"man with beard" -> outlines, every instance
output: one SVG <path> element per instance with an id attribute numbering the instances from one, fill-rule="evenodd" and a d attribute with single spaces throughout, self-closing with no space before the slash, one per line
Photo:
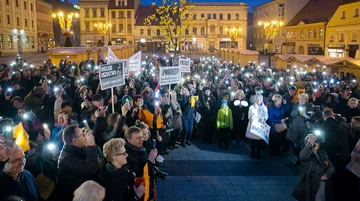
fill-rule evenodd
<path id="1" fill-rule="evenodd" d="M 211 94 L 211 90 L 208 86 L 203 88 L 203 93 L 200 93 L 200 113 L 202 117 L 201 121 L 204 126 L 204 137 L 203 142 L 206 143 L 212 144 L 212 140 L 215 123 L 216 117 L 216 101 L 215 97 Z"/>

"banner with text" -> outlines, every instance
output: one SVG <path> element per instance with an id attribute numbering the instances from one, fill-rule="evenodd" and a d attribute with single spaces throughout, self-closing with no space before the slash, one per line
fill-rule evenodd
<path id="1" fill-rule="evenodd" d="M 170 84 L 179 83 L 181 80 L 181 71 L 178 65 L 174 67 L 160 67 L 160 85 L 166 85 Z"/>
<path id="2" fill-rule="evenodd" d="M 140 51 L 138 52 L 129 58 L 129 66 L 128 71 L 130 72 L 134 72 L 141 71 L 141 64 L 142 52 Z"/>
<path id="3" fill-rule="evenodd" d="M 114 64 L 119 63 L 123 61 L 128 61 L 126 60 L 122 60 L 118 59 L 111 49 L 112 48 L 108 47 L 108 53 L 107 64 Z M 128 62 L 126 63 L 127 65 L 123 67 L 124 69 L 124 76 L 127 77 L 129 73 Z"/>
<path id="4" fill-rule="evenodd" d="M 191 60 L 189 59 L 181 59 L 180 57 L 179 62 L 179 66 L 181 70 L 181 72 L 191 72 L 190 69 L 191 64 Z"/>
<path id="5" fill-rule="evenodd" d="M 101 89 L 103 90 L 118 86 L 126 84 L 125 83 L 125 78 L 124 74 L 125 66 L 127 66 L 127 64 L 128 60 L 119 60 L 119 62 L 114 64 L 107 64 L 99 66 L 99 74 Z"/>
<path id="6" fill-rule="evenodd" d="M 268 145 L 269 143 L 269 136 L 270 126 L 265 123 L 265 124 L 258 122 L 253 122 L 255 123 L 251 123 L 251 125 L 250 132 L 255 135 L 259 137 L 264 140 Z"/>

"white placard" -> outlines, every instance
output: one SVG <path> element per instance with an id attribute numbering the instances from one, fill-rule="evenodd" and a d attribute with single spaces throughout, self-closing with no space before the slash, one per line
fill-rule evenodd
<path id="1" fill-rule="evenodd" d="M 141 71 L 141 64 L 142 52 L 140 51 L 138 52 L 129 58 L 129 66 L 128 71 L 131 72 L 136 72 Z"/>
<path id="2" fill-rule="evenodd" d="M 178 65 L 174 67 L 160 67 L 160 85 L 166 85 L 170 84 L 179 83 L 181 80 L 181 71 Z"/>
<path id="3" fill-rule="evenodd" d="M 251 125 L 250 132 L 255 135 L 259 137 L 264 140 L 268 145 L 269 143 L 269 138 L 270 126 L 265 123 L 265 124 L 258 122 L 252 122 Z"/>
<path id="4" fill-rule="evenodd" d="M 108 55 L 107 64 L 111 64 L 124 63 L 122 62 L 127 61 L 125 66 L 123 67 L 124 69 L 124 76 L 127 77 L 129 73 L 128 60 L 122 60 L 118 59 L 111 49 L 112 48 L 108 47 Z"/>
<path id="5" fill-rule="evenodd" d="M 181 70 L 181 72 L 191 72 L 190 69 L 191 64 L 191 60 L 189 59 L 181 59 L 180 57 L 179 62 L 179 66 Z"/>

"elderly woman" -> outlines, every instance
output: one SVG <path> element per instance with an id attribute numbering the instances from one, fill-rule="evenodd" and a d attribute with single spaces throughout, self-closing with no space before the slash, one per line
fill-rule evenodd
<path id="1" fill-rule="evenodd" d="M 348 101 L 347 106 L 345 109 L 345 115 L 344 115 L 347 120 L 347 123 L 350 123 L 352 118 L 352 117 L 356 116 L 360 116 L 360 109 L 358 107 L 358 99 L 354 98 L 350 98 Z"/>
<path id="2" fill-rule="evenodd" d="M 281 147 L 282 145 L 285 151 L 287 148 L 286 143 L 287 145 L 286 135 L 287 129 L 285 121 L 289 118 L 285 118 L 284 113 L 286 112 L 285 107 L 286 106 L 282 104 L 282 96 L 278 94 L 275 94 L 272 98 L 273 103 L 271 107 L 269 109 L 269 116 L 268 118 L 271 129 L 270 130 L 270 140 L 269 144 L 270 148 L 270 154 L 273 155 L 281 155 Z"/>
<path id="3" fill-rule="evenodd" d="M 102 186 L 95 182 L 91 180 L 84 182 L 81 186 L 76 189 L 74 193 L 74 197 L 73 201 L 101 201 L 104 199 L 105 195 L 105 190 Z"/>
<path id="4" fill-rule="evenodd" d="M 288 140 L 289 140 L 294 143 L 294 153 L 298 156 L 300 152 L 300 151 L 304 146 L 304 140 L 306 136 L 306 134 L 311 128 L 306 124 L 306 120 L 310 118 L 309 117 L 314 109 L 314 108 L 313 104 L 308 101 L 308 96 L 306 93 L 302 93 L 298 95 L 298 100 L 294 105 L 290 115 L 291 115 L 291 121 L 290 125 L 288 129 L 287 136 Z M 300 164 L 299 160 L 295 163 L 298 165 Z"/>
<path id="5" fill-rule="evenodd" d="M 319 149 L 319 142 L 317 142 L 316 136 L 310 134 L 304 139 L 306 146 L 302 150 L 299 156 L 302 164 L 302 168 L 297 185 L 295 187 L 292 193 L 292 195 L 296 200 L 301 201 L 321 201 L 332 200 L 331 182 L 327 182 L 336 170 L 330 161 L 325 151 Z"/>
<path id="6" fill-rule="evenodd" d="M 104 186 L 106 189 L 106 200 L 117 201 L 131 201 L 140 200 L 145 190 L 143 183 L 137 187 L 135 187 L 135 174 L 128 169 L 123 165 L 127 164 L 127 159 L 128 155 L 125 148 L 125 141 L 121 138 L 114 138 L 104 144 L 103 148 L 104 156 L 110 162 L 106 165 L 106 169 L 104 172 Z"/>
<path id="7" fill-rule="evenodd" d="M 266 106 L 264 105 L 263 100 L 263 96 L 261 95 L 255 95 L 253 99 L 254 100 L 254 104 L 250 106 L 248 116 L 249 121 L 248 124 L 246 132 L 246 137 L 250 139 L 251 141 L 251 157 L 253 158 L 260 159 L 260 154 L 262 146 L 263 148 L 264 141 L 258 136 L 250 132 L 251 126 L 252 124 L 258 122 L 265 124 L 266 124 L 266 120 L 268 119 L 268 110 Z"/>

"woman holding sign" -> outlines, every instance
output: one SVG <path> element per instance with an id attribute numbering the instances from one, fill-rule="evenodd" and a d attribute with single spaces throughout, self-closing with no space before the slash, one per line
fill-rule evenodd
<path id="1" fill-rule="evenodd" d="M 268 118 L 268 111 L 267 107 L 263 104 L 263 96 L 261 95 L 255 95 L 254 100 L 254 104 L 250 106 L 248 115 L 249 121 L 246 132 L 246 137 L 250 139 L 251 147 L 251 157 L 253 158 L 260 159 L 260 153 L 264 143 L 264 138 L 255 133 L 251 132 L 253 124 L 254 125 L 265 124 L 267 127 L 266 121 Z M 268 138 L 268 133 L 267 136 L 264 136 Z"/>

